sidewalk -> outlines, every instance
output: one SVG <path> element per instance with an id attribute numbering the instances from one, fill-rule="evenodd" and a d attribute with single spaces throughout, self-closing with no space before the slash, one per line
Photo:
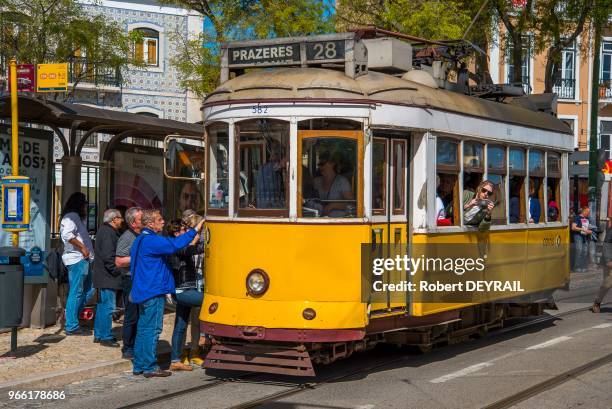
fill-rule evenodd
<path id="1" fill-rule="evenodd" d="M 93 377 L 125 371 L 131 371 L 132 367 L 131 361 L 121 359 L 121 348 L 109 348 L 93 343 L 93 331 L 91 336 L 78 336 L 66 337 L 59 325 L 41 329 L 22 328 L 18 331 L 18 347 L 14 354 L 10 352 L 10 332 L 0 334 L 0 391 L 33 388 L 47 388 Z M 164 327 L 158 346 L 158 354 L 169 361 L 169 355 L 174 319 L 174 313 L 167 313 L 164 317 Z M 113 333 L 120 339 L 121 324 L 113 323 Z"/>

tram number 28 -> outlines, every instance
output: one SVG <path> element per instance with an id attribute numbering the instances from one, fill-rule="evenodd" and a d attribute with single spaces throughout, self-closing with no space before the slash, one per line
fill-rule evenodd
<path id="1" fill-rule="evenodd" d="M 312 61 L 329 60 L 344 59 L 345 55 L 344 49 L 345 44 L 343 40 L 341 41 L 313 42 L 307 44 L 306 48 L 307 60 Z"/>

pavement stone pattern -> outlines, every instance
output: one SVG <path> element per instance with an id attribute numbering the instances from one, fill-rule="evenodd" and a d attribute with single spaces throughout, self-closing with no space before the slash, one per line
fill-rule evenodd
<path id="1" fill-rule="evenodd" d="M 10 332 L 0 334 L 0 384 L 6 382 L 67 369 L 107 362 L 121 360 L 121 348 L 109 348 L 93 343 L 93 329 L 90 336 L 74 336 L 66 337 L 61 327 L 57 325 L 42 329 L 24 328 L 19 330 L 18 335 L 17 349 L 14 354 L 10 352 Z M 167 313 L 164 317 L 164 328 L 158 345 L 170 346 L 172 332 L 174 324 L 174 313 Z M 121 338 L 121 324 L 113 323 L 113 332 L 117 338 Z M 93 327 L 93 320 L 90 325 Z"/>

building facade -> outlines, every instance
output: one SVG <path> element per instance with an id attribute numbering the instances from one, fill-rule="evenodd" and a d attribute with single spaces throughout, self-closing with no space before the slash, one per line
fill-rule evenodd
<path id="1" fill-rule="evenodd" d="M 574 147 L 576 151 L 588 151 L 591 128 L 595 126 L 598 132 L 598 148 L 606 149 L 608 158 L 612 159 L 610 150 L 612 133 L 612 25 L 608 25 L 603 34 L 602 45 L 599 50 L 594 50 L 593 34 L 585 30 L 575 43 L 563 50 L 561 67 L 559 67 L 560 75 L 555 84 L 553 90 L 558 95 L 558 117 L 568 124 L 574 134 Z M 534 53 L 527 44 L 523 49 L 522 75 L 521 81 L 526 93 L 544 93 L 546 58 L 545 53 Z M 504 31 L 502 29 L 494 40 L 494 45 L 489 49 L 490 71 L 494 83 L 511 83 L 512 66 L 509 61 L 509 50 L 503 46 Z M 595 51 L 600 54 L 600 65 L 598 93 L 598 124 L 591 124 L 592 69 Z M 588 193 L 588 180 L 582 175 L 575 179 L 571 193 L 573 205 L 586 205 Z"/>

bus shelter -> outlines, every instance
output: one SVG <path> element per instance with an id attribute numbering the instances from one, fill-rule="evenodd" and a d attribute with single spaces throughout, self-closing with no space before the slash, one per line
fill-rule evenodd
<path id="1" fill-rule="evenodd" d="M 35 178 L 32 182 L 35 191 L 42 190 L 34 205 L 37 209 L 38 222 L 42 224 L 20 235 L 20 246 L 28 250 L 29 244 L 34 244 L 46 251 L 54 247 L 50 239 L 51 226 L 57 216 L 51 209 L 52 195 L 51 172 L 55 172 L 55 162 L 47 172 L 48 178 L 38 178 L 34 167 L 24 161 L 28 155 L 28 141 L 37 140 L 42 147 L 38 153 L 49 163 L 53 162 L 52 152 L 54 140 L 61 153 L 61 196 L 55 200 L 63 205 L 71 194 L 82 190 L 82 167 L 85 168 L 81 155 L 88 140 L 99 134 L 107 135 L 108 140 L 99 144 L 99 178 L 95 216 L 91 221 L 93 225 L 99 224 L 105 208 L 136 205 L 147 207 L 164 207 L 168 216 L 179 213 L 179 207 L 167 209 L 165 200 L 156 200 L 161 196 L 176 196 L 185 189 L 187 198 L 194 196 L 199 199 L 198 204 L 203 203 L 199 186 L 191 188 L 198 194 L 189 191 L 189 186 L 165 179 L 163 175 L 163 150 L 158 147 L 140 146 L 127 143 L 126 138 L 161 141 L 168 135 L 178 135 L 188 138 L 202 138 L 204 130 L 202 124 L 191 124 L 149 116 L 84 105 L 53 101 L 30 95 L 20 95 L 18 99 L 20 130 L 20 173 Z M 57 286 L 47 278 L 26 284 L 24 299 L 24 325 L 42 327 L 55 323 L 55 303 Z M 1 95 L 0 100 L 0 131 L 4 162 L 10 158 L 10 135 L 11 108 L 10 95 Z M 0 168 L 7 172 L 11 164 L 7 162 Z"/>

